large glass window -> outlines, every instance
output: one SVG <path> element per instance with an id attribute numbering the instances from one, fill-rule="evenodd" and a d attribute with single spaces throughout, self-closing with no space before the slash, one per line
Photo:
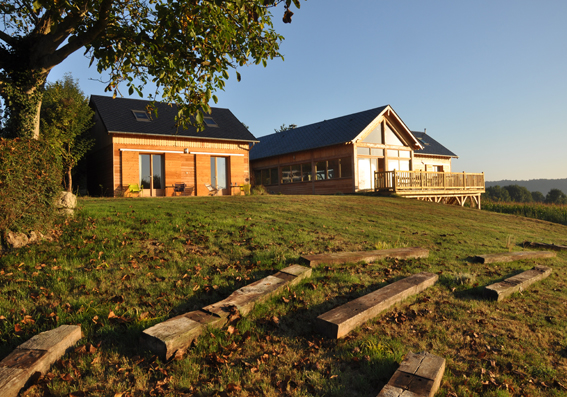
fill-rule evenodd
<path id="1" fill-rule="evenodd" d="M 211 185 L 219 189 L 226 189 L 228 185 L 227 170 L 227 159 L 224 157 L 211 157 L 210 162 L 211 160 Z"/>
<path id="2" fill-rule="evenodd" d="M 328 179 L 340 178 L 339 161 L 339 159 L 336 159 L 332 160 L 328 160 L 327 163 L 327 171 Z"/>
<path id="3" fill-rule="evenodd" d="M 278 168 L 269 168 L 271 169 L 254 170 L 254 180 L 255 185 L 262 185 L 266 186 L 278 184 Z"/>
<path id="4" fill-rule="evenodd" d="M 145 189 L 149 189 L 151 186 L 151 155 L 140 155 L 140 182 L 141 186 Z"/>
<path id="5" fill-rule="evenodd" d="M 375 129 L 371 131 L 363 141 L 366 142 L 370 143 L 383 144 L 381 123 Z"/>
<path id="6" fill-rule="evenodd" d="M 165 188 L 164 156 L 159 154 L 141 154 L 139 157 L 139 165 L 140 185 L 145 189 L 150 189 L 150 195 L 154 195 L 153 190 L 161 190 Z"/>
<path id="7" fill-rule="evenodd" d="M 399 171 L 409 171 L 410 169 L 410 161 L 408 160 L 394 159 L 389 159 L 388 162 L 388 171 L 398 170 Z"/>
<path id="8" fill-rule="evenodd" d="M 393 131 L 387 123 L 386 125 L 385 132 L 386 144 L 390 145 L 401 146 L 405 146 Z"/>
<path id="9" fill-rule="evenodd" d="M 306 163 L 301 165 L 302 173 L 302 181 L 306 182 L 312 180 L 312 168 L 310 163 Z"/>
<path id="10" fill-rule="evenodd" d="M 331 179 L 352 177 L 352 161 L 350 156 L 345 158 L 328 160 L 326 161 L 321 161 L 316 163 L 316 180 L 324 180 Z"/>
<path id="11" fill-rule="evenodd" d="M 326 161 L 321 161 L 316 163 L 316 180 L 326 180 Z"/>
<path id="12" fill-rule="evenodd" d="M 281 167 L 282 179 L 282 184 L 291 183 L 296 183 L 311 180 L 311 163 L 306 163 L 304 164 L 298 164 L 289 166 L 285 166 Z"/>

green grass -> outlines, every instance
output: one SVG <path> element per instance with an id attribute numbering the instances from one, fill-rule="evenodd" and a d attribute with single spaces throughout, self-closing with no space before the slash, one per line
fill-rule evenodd
<path id="1" fill-rule="evenodd" d="M 566 396 L 567 376 L 567 318 L 566 253 L 561 251 L 555 259 L 484 265 L 470 262 L 473 255 L 523 249 L 509 241 L 542 241 L 567 245 L 567 226 L 490 212 L 403 199 L 359 196 L 246 196 L 238 197 L 138 199 L 83 199 L 78 217 L 67 222 L 58 241 L 31 246 L 0 256 L 0 359 L 33 335 L 66 323 L 81 324 L 84 336 L 78 347 L 53 366 L 50 372 L 23 394 L 28 396 L 113 395 L 227 396 L 376 396 L 406 353 L 426 350 L 447 358 L 447 369 L 438 396 Z M 142 330 L 165 319 L 222 300 L 238 288 L 297 262 L 302 254 L 418 246 L 430 249 L 430 258 L 414 260 L 386 260 L 370 264 L 352 264 L 318 267 L 310 278 L 257 307 L 230 329 L 208 330 L 183 358 L 165 363 L 140 348 L 138 339 Z M 312 330 L 316 316 L 403 277 L 423 270 L 439 274 L 438 284 L 387 311 L 338 341 L 324 339 Z M 484 301 L 482 287 L 537 265 L 553 266 L 553 275 L 501 303 Z"/>

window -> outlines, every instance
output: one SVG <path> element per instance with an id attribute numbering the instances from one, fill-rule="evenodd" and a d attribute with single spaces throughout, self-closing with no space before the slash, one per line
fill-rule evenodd
<path id="1" fill-rule="evenodd" d="M 262 185 L 266 186 L 273 185 L 277 185 L 278 181 L 278 168 L 269 168 L 271 169 L 255 170 L 254 173 L 254 185 Z"/>
<path id="2" fill-rule="evenodd" d="M 352 177 L 353 174 L 352 169 L 351 157 L 347 157 L 345 158 L 336 159 L 325 161 L 320 161 L 316 163 L 316 180 L 323 180 L 341 178 L 345 178 Z"/>
<path id="3" fill-rule="evenodd" d="M 363 141 L 366 142 L 370 143 L 383 144 L 382 133 L 382 128 L 380 123 L 375 129 L 371 131 Z"/>
<path id="4" fill-rule="evenodd" d="M 386 144 L 390 145 L 401 146 L 405 146 L 402 142 L 390 127 L 387 123 L 386 125 L 385 132 Z"/>
<path id="5" fill-rule="evenodd" d="M 312 172 L 312 168 L 310 163 L 306 163 L 301 165 L 302 173 L 302 181 L 307 182 L 307 181 L 311 181 L 312 177 L 311 170 Z"/>
<path id="6" fill-rule="evenodd" d="M 393 160 L 389 159 L 388 162 L 388 171 L 398 170 L 399 171 L 409 171 L 410 169 L 410 161 L 408 160 L 401 160 L 395 159 Z"/>
<path id="7" fill-rule="evenodd" d="M 226 189 L 228 185 L 227 170 L 227 158 L 223 157 L 210 157 L 211 167 L 211 185 L 219 189 Z"/>
<path id="8" fill-rule="evenodd" d="M 357 154 L 360 155 L 369 155 L 370 153 L 370 149 L 365 147 L 357 147 Z"/>
<path id="9" fill-rule="evenodd" d="M 209 127 L 218 127 L 217 123 L 216 123 L 212 117 L 204 117 L 204 123 Z"/>
<path id="10" fill-rule="evenodd" d="M 164 156 L 156 154 L 141 154 L 139 157 L 139 165 L 140 185 L 145 189 L 150 189 L 150 195 L 155 195 L 153 190 L 159 190 L 164 189 L 165 185 L 164 160 Z"/>
<path id="11" fill-rule="evenodd" d="M 316 162 L 316 180 L 323 180 L 327 179 L 326 176 L 326 161 Z"/>
<path id="12" fill-rule="evenodd" d="M 289 166 L 285 166 L 281 167 L 281 184 L 296 183 L 304 181 L 311 181 L 311 163 L 305 163 L 303 164 L 298 164 Z"/>
<path id="13" fill-rule="evenodd" d="M 133 113 L 137 121 L 141 121 L 150 122 L 151 120 L 148 113 L 146 111 L 142 110 L 132 110 Z"/>

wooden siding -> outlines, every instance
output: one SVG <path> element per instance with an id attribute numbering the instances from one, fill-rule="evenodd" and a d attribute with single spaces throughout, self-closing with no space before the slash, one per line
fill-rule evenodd
<path id="1" fill-rule="evenodd" d="M 432 166 L 443 166 L 443 172 L 452 172 L 451 163 L 451 157 L 432 156 L 422 155 L 415 153 L 414 152 L 413 171 L 431 171 Z"/>
<path id="2" fill-rule="evenodd" d="M 112 164 L 114 170 L 110 172 L 115 182 L 110 184 L 117 195 L 120 190 L 126 189 L 129 183 L 139 183 L 139 154 L 164 154 L 165 168 L 165 194 L 169 196 L 174 195 L 172 186 L 179 182 L 186 185 L 184 196 L 194 195 L 207 196 L 209 192 L 205 185 L 211 183 L 210 166 L 210 153 L 214 153 L 221 157 L 225 155 L 228 159 L 229 169 L 229 183 L 243 184 L 250 180 L 249 169 L 249 145 L 245 143 L 238 143 L 226 141 L 200 140 L 173 137 L 169 138 L 160 137 L 150 138 L 143 136 L 126 136 L 115 134 L 113 138 L 112 157 L 107 164 Z M 225 193 L 230 194 L 231 189 L 226 189 Z M 177 153 L 167 153 L 173 151 Z M 201 152 L 208 154 L 199 154 Z"/>

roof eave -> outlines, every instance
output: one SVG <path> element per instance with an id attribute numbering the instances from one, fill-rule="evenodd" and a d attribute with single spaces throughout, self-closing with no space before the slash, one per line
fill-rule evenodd
<path id="1" fill-rule="evenodd" d="M 255 140 L 248 140 L 229 138 L 219 138 L 207 137 L 189 136 L 181 135 L 159 134 L 153 134 L 137 132 L 110 131 L 107 132 L 110 134 L 119 134 L 140 135 L 158 137 L 166 137 L 185 138 L 194 139 L 211 140 L 232 141 L 245 142 L 258 143 L 261 141 Z"/>

